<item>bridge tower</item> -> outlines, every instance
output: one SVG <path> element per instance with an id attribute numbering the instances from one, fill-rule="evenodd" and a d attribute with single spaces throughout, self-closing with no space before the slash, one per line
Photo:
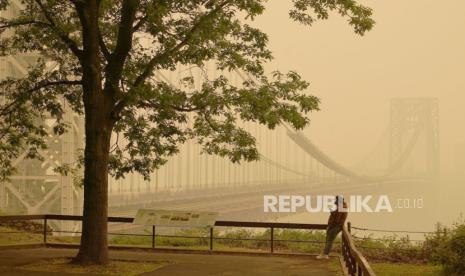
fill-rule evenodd
<path id="1" fill-rule="evenodd" d="M 401 160 L 407 158 L 411 153 L 414 146 L 420 136 L 425 137 L 425 167 L 426 175 L 431 176 L 435 176 L 439 174 L 440 165 L 439 156 L 439 106 L 437 98 L 392 98 L 391 103 L 390 132 L 389 165 L 392 167 Z"/>
<path id="2" fill-rule="evenodd" d="M 17 170 L 9 182 L 0 183 L 0 209 L 10 211 L 26 213 L 40 213 L 79 214 L 81 209 L 81 189 L 75 185 L 74 177 L 70 174 L 62 176 L 54 172 L 53 168 L 65 164 L 75 164 L 78 158 L 79 150 L 83 148 L 84 126 L 82 117 L 75 114 L 67 102 L 63 99 L 64 119 L 70 127 L 66 133 L 60 136 L 52 135 L 55 118 L 46 118 L 41 122 L 50 134 L 46 139 L 48 148 L 40 153 L 44 160 L 30 160 L 25 158 L 25 154 L 20 155 L 13 163 Z M 20 76 L 26 73 L 27 64 L 36 60 L 31 56 L 12 56 L 0 59 L 0 78 L 8 76 Z"/>
<path id="3" fill-rule="evenodd" d="M 60 136 L 54 136 L 52 129 L 56 121 L 51 118 L 46 118 L 41 122 L 50 134 L 47 138 L 48 149 L 41 152 L 42 161 L 25 159 L 25 154 L 21 155 L 13 163 L 17 170 L 10 182 L 0 182 L 0 209 L 10 211 L 26 213 L 52 213 L 72 215 L 80 213 L 82 209 L 81 196 L 81 189 L 75 184 L 74 177 L 70 174 L 62 176 L 53 171 L 56 166 L 66 164 L 74 164 L 78 158 L 78 151 L 83 148 L 84 127 L 83 118 L 75 113 L 63 98 L 64 120 L 70 126 L 67 133 Z M 24 53 L 13 56 L 0 57 L 0 78 L 11 77 L 20 77 L 27 74 L 28 65 L 34 63 L 38 58 L 37 54 Z M 2 16 L 10 18 L 17 16 L 22 4 L 17 0 L 12 0 L 9 5 L 8 9 L 2 12 Z"/>

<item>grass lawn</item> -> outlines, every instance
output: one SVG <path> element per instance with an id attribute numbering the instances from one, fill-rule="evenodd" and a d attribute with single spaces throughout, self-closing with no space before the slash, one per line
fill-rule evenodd
<path id="1" fill-rule="evenodd" d="M 43 236 L 40 234 L 30 233 L 26 232 L 14 233 L 9 233 L 12 232 L 20 232 L 17 230 L 8 228 L 0 226 L 0 245 L 15 245 L 20 244 L 39 243 L 43 242 Z"/>
<path id="2" fill-rule="evenodd" d="M 378 276 L 390 276 L 394 275 L 411 276 L 443 276 L 441 266 L 425 265 L 408 264 L 388 263 L 371 263 L 372 268 Z"/>
<path id="3" fill-rule="evenodd" d="M 58 259 L 48 259 L 18 267 L 20 269 L 29 271 L 48 272 L 68 273 L 87 274 L 117 275 L 133 276 L 148 272 L 154 271 L 168 264 L 167 262 L 145 262 L 123 261 L 111 261 L 107 266 L 85 266 L 75 265 L 70 263 L 71 260 L 66 258 L 60 258 Z"/>
<path id="4" fill-rule="evenodd" d="M 408 264 L 398 263 L 373 263 L 370 264 L 378 276 L 384 276 L 398 275 L 407 276 L 443 276 L 441 266 Z M 30 233 L 26 232 L 16 233 L 1 233 L 2 232 L 17 232 L 18 230 L 1 227 L 0 226 L 0 245 L 24 244 L 31 243 L 41 243 L 43 239 L 42 233 Z M 208 242 L 202 243 L 195 239 L 181 238 L 168 238 L 158 237 L 156 247 L 161 248 L 195 249 L 200 250 L 204 250 L 208 249 Z M 239 244 L 215 242 L 214 247 L 215 250 L 228 251 L 269 252 L 269 244 L 252 245 L 250 248 L 245 244 Z M 164 264 L 149 263 L 141 265 L 140 263 L 122 262 L 123 263 L 115 262 L 105 268 L 100 267 L 97 269 L 103 269 L 103 272 L 91 272 L 101 274 L 107 271 L 111 276 L 114 271 L 124 270 L 128 266 L 132 271 L 133 267 L 138 267 L 144 271 L 137 273 L 139 274 L 145 271 L 144 269 L 152 269 L 146 271 L 153 271 Z M 118 237 L 109 239 L 110 244 L 149 247 L 151 246 L 151 237 Z M 33 264 L 31 268 L 37 268 L 47 267 L 48 271 L 55 271 L 64 267 L 68 270 L 71 266 L 61 259 L 45 265 L 39 265 Z M 70 243 L 79 243 L 79 237 L 59 236 L 54 236 L 48 235 L 47 242 Z M 339 260 L 333 259 L 322 265 L 326 265 L 338 276 L 340 271 Z M 89 273 L 89 271 L 78 272 L 82 267 L 77 266 L 73 268 L 78 273 Z M 120 275 L 136 275 L 138 274 L 117 274 Z M 278 247 L 274 249 L 280 251 Z"/>
<path id="5" fill-rule="evenodd" d="M 339 259 L 340 258 L 330 258 L 328 262 L 328 267 L 334 274 L 334 275 L 338 276 L 342 276 L 344 275 L 342 271 L 341 265 Z"/>
<path id="6" fill-rule="evenodd" d="M 43 233 L 32 233 L 9 228 L 0 226 L 0 245 L 9 245 L 32 244 L 38 244 L 43 242 Z M 47 242 L 66 243 L 80 243 L 80 237 L 62 236 L 53 236 L 49 235 L 47 238 Z"/>

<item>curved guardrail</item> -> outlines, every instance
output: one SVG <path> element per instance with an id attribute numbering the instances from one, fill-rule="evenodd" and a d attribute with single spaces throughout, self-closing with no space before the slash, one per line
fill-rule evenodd
<path id="1" fill-rule="evenodd" d="M 375 276 L 376 274 L 372 269 L 368 262 L 358 249 L 356 248 L 355 243 L 351 235 L 350 230 L 350 223 L 349 226 L 344 225 L 342 232 L 342 246 L 341 251 L 344 262 L 348 271 L 348 274 L 352 276 L 358 275 L 359 276 Z"/>

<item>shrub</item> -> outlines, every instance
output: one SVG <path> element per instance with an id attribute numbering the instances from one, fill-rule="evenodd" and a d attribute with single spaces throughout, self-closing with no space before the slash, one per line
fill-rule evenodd
<path id="1" fill-rule="evenodd" d="M 465 222 L 463 219 L 459 222 L 454 224 L 451 228 L 443 227 L 438 225 L 435 233 L 426 237 L 425 246 L 430 255 L 430 260 L 434 263 L 443 265 L 445 275 L 465 275 Z"/>
<path id="2" fill-rule="evenodd" d="M 394 235 L 387 236 L 377 239 L 370 235 L 356 241 L 356 246 L 369 261 L 399 263 L 424 263 L 428 262 L 428 258 L 422 250 L 422 244 L 411 241 L 409 236 L 401 237 Z"/>

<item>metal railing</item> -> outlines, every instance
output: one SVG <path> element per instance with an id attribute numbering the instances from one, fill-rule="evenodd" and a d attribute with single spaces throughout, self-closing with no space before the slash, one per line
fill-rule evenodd
<path id="1" fill-rule="evenodd" d="M 214 226 L 209 228 L 209 235 L 205 237 L 182 236 L 162 235 L 156 234 L 156 226 L 152 226 L 150 235 L 136 234 L 108 233 L 110 235 L 138 236 L 151 237 L 152 241 L 151 244 L 152 248 L 156 248 L 156 237 L 189 238 L 209 239 L 209 250 L 213 251 L 214 240 L 238 240 L 261 241 L 270 243 L 270 252 L 273 253 L 275 248 L 275 242 L 308 242 L 323 243 L 319 241 L 287 240 L 280 240 L 275 238 L 275 229 L 291 229 L 314 230 L 325 230 L 327 226 L 326 224 L 310 224 L 288 223 L 253 222 L 223 221 L 216 221 Z M 82 232 L 50 230 L 47 223 L 51 220 L 66 221 L 82 221 L 82 216 L 64 215 L 55 215 L 48 214 L 44 215 L 26 215 L 4 216 L 0 216 L 0 222 L 13 221 L 36 220 L 43 220 L 43 231 L 40 232 L 43 236 L 43 243 L 48 245 L 47 238 L 49 233 L 60 233 L 79 234 Z M 215 237 L 214 232 L 214 227 L 226 227 L 251 228 L 255 228 L 270 229 L 270 235 L 269 239 L 237 238 Z M 134 218 L 124 217 L 108 217 L 108 223 L 133 223 Z"/>
<path id="2" fill-rule="evenodd" d="M 275 229 L 282 229 L 318 230 L 326 230 L 327 224 L 312 224 L 290 223 L 256 222 L 220 221 L 216 221 L 214 226 L 210 228 L 209 237 L 189 237 L 192 238 L 209 238 L 209 251 L 213 251 L 214 240 L 225 240 L 223 239 L 238 240 L 269 241 L 270 245 L 270 253 L 274 253 L 275 246 L 275 242 L 309 242 L 301 240 L 283 240 L 275 239 Z M 355 246 L 355 243 L 350 233 L 350 222 L 348 225 L 343 227 L 342 234 L 342 256 L 348 271 L 349 275 L 370 276 L 376 276 L 367 261 Z M 214 227 L 231 227 L 270 229 L 270 235 L 269 240 L 259 239 L 248 239 L 217 237 L 214 236 Z M 48 233 L 52 232 L 73 233 L 81 233 L 79 232 L 72 232 L 48 230 L 48 220 L 71 221 L 82 221 L 82 216 L 62 215 L 20 215 L 16 216 L 0 216 L 0 222 L 32 220 L 43 220 L 43 244 L 48 245 L 47 239 Z M 156 237 L 184 237 L 178 236 L 156 235 L 156 226 L 152 226 L 152 230 L 150 235 L 125 234 L 114 234 L 118 235 L 151 236 L 151 247 L 156 248 Z M 108 222 L 113 223 L 133 223 L 134 218 L 122 217 L 108 217 Z M 325 242 L 318 241 L 320 244 Z"/>
<path id="3" fill-rule="evenodd" d="M 351 226 L 350 221 L 348 224 L 343 226 L 342 235 L 342 246 L 341 251 L 344 262 L 348 271 L 348 274 L 352 276 L 358 275 L 359 276 L 374 276 L 376 275 L 372 269 L 368 262 L 358 249 L 356 248 L 355 243 L 352 237 L 351 232 Z"/>

